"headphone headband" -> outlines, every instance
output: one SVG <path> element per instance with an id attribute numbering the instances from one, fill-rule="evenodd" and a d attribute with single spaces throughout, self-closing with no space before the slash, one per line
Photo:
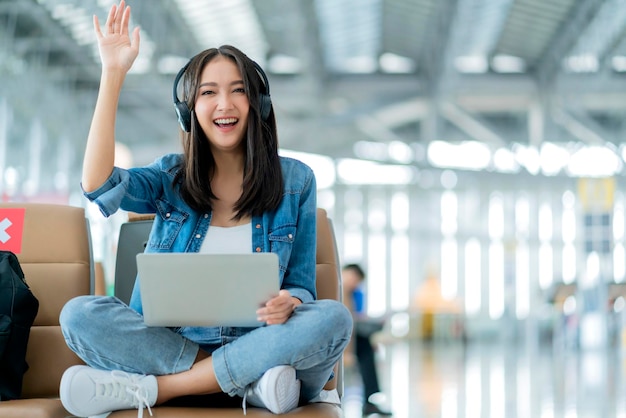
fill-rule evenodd
<path id="1" fill-rule="evenodd" d="M 179 100 L 177 92 L 178 85 L 192 61 L 190 59 L 179 71 L 174 79 L 173 88 L 173 100 L 178 120 L 182 130 L 186 132 L 191 132 L 191 112 L 186 103 Z M 259 107 L 262 120 L 267 121 L 271 111 L 272 106 L 270 94 L 270 89 L 269 82 L 265 73 L 258 63 L 252 61 L 254 68 L 261 78 L 265 92 L 259 92 Z"/>

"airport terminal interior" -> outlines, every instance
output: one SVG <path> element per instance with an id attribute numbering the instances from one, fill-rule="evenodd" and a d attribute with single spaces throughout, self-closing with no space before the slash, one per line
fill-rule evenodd
<path id="1" fill-rule="evenodd" d="M 173 106 L 173 78 L 192 56 L 209 47 L 232 43 L 265 69 L 277 122 L 281 155 L 303 160 L 316 173 L 318 206 L 327 210 L 333 224 L 341 264 L 359 263 L 365 271 L 362 315 L 379 325 L 371 335 L 380 389 L 370 400 L 398 418 L 626 418 L 626 188 L 626 0 L 126 0 L 132 9 L 131 27 L 141 27 L 140 53 L 124 83 L 116 123 L 116 164 L 122 167 L 142 166 L 169 152 L 181 152 L 180 132 Z M 120 226 L 130 214 L 119 212 L 106 219 L 80 192 L 82 157 L 100 80 L 100 60 L 91 16 L 103 22 L 115 0 L 0 0 L 0 201 L 5 202 L 46 202 L 85 207 L 90 224 L 94 259 L 101 268 L 103 293 L 113 294 L 117 242 Z M 346 362 L 343 371 L 343 410 L 346 418 L 362 417 L 363 382 L 356 362 Z"/>

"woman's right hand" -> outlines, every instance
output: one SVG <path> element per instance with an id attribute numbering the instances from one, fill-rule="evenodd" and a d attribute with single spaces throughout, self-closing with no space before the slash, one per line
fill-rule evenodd
<path id="1" fill-rule="evenodd" d="M 100 86 L 87 141 L 83 162 L 82 187 L 85 192 L 90 192 L 95 190 L 103 184 L 111 174 L 114 166 L 115 158 L 115 127 L 118 102 L 124 79 L 138 55 L 139 49 L 139 28 L 135 28 L 132 33 L 132 40 L 129 34 L 130 7 L 126 6 L 125 1 L 121 0 L 119 4 L 111 7 L 105 26 L 101 29 L 98 19 L 95 15 L 93 21 L 102 63 Z"/>
<path id="2" fill-rule="evenodd" d="M 105 26 L 105 34 L 101 30 L 98 18 L 94 15 L 93 22 L 103 68 L 103 70 L 120 70 L 126 73 L 130 69 L 138 54 L 140 39 L 138 26 L 132 31 L 132 42 L 129 34 L 130 6 L 125 6 L 125 1 L 121 0 L 120 5 L 113 5 L 110 10 Z"/>

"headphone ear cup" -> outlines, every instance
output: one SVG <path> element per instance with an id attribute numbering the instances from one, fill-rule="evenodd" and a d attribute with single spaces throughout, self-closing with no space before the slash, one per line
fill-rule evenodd
<path id="1" fill-rule="evenodd" d="M 186 70 L 190 64 L 191 60 L 181 68 L 177 74 L 174 81 L 172 93 L 173 97 L 173 101 L 177 118 L 182 130 L 186 132 L 191 132 L 191 112 L 186 103 L 179 100 L 177 93 L 177 89 L 179 82 L 183 76 Z"/>
<path id="2" fill-rule="evenodd" d="M 175 109 L 181 129 L 186 132 L 190 132 L 191 128 L 191 113 L 186 103 L 182 102 L 175 102 Z"/>
<path id="3" fill-rule="evenodd" d="M 269 117 L 272 106 L 271 98 L 269 94 L 265 94 L 264 93 L 260 94 L 260 113 L 262 120 L 266 121 Z"/>
<path id="4" fill-rule="evenodd" d="M 265 73 L 258 63 L 252 60 L 252 64 L 253 64 L 260 78 L 261 78 L 264 89 L 259 95 L 259 109 L 262 120 L 266 121 L 269 117 L 272 108 L 272 104 L 270 95 L 270 91 L 269 82 Z"/>

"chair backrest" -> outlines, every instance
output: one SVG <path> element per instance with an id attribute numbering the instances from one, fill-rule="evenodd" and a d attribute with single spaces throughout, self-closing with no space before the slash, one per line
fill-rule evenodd
<path id="1" fill-rule="evenodd" d="M 317 238 L 316 261 L 316 286 L 318 294 L 318 299 L 331 299 L 340 300 L 341 296 L 339 284 L 340 278 L 337 273 L 337 269 L 338 265 L 336 255 L 334 236 L 331 224 L 326 211 L 321 208 L 317 208 Z"/>
<path id="2" fill-rule="evenodd" d="M 130 299 L 137 273 L 136 260 L 136 255 L 144 251 L 153 222 L 153 219 L 139 219 L 135 220 L 131 220 L 122 224 L 120 228 L 116 257 L 115 267 L 114 290 L 114 295 L 124 302 L 128 304 Z"/>
<path id="3" fill-rule="evenodd" d="M 337 247 L 332 222 L 328 217 L 326 210 L 318 207 L 317 213 L 316 274 L 316 286 L 318 299 L 330 299 L 342 301 L 343 297 L 341 289 L 341 279 Z M 343 372 L 342 361 L 340 361 L 335 368 L 335 377 L 326 384 L 325 390 L 336 389 L 341 397 L 343 394 Z"/>
<path id="4" fill-rule="evenodd" d="M 63 372 L 72 365 L 81 363 L 80 359 L 68 348 L 63 338 L 59 324 L 59 314 L 65 303 L 74 296 L 91 294 L 93 275 L 91 244 L 89 229 L 83 208 L 62 205 L 31 203 L 0 203 L 0 221 L 4 220 L 3 209 L 25 208 L 21 248 L 16 254 L 24 272 L 26 281 L 39 301 L 39 311 L 30 332 L 26 358 L 29 368 L 24 377 L 22 398 L 58 397 L 59 384 Z"/>

